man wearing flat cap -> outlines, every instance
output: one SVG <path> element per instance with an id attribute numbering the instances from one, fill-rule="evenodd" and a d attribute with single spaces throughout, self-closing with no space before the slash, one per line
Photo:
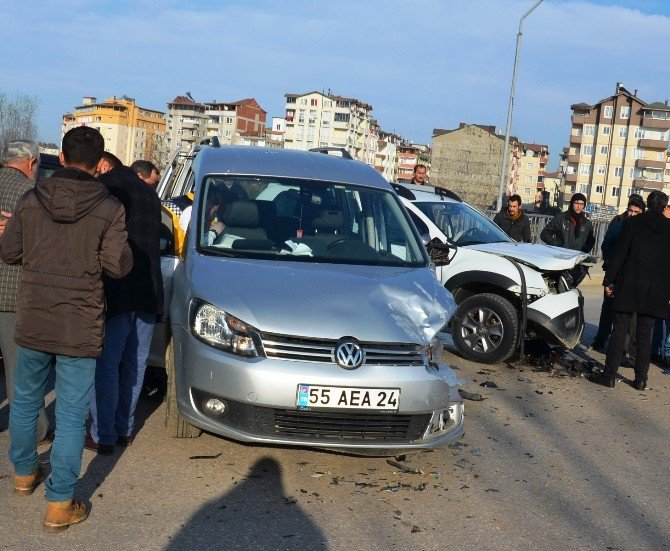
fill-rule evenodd
<path id="1" fill-rule="evenodd" d="M 1 160 L 3 165 L 0 169 L 0 236 L 4 230 L 4 225 L 13 212 L 18 201 L 25 192 L 33 188 L 39 162 L 39 149 L 37 143 L 27 140 L 16 140 L 5 145 Z M 16 345 L 14 337 L 18 288 L 21 266 L 17 265 L 10 265 L 0 262 L 0 347 L 4 364 L 6 387 L 9 404 L 13 399 L 14 371 L 16 360 Z M 38 443 L 50 439 L 49 422 L 43 407 L 39 414 L 35 438 Z"/>

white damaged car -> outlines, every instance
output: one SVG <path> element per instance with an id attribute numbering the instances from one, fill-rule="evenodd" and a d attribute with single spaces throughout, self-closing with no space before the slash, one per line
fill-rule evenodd
<path id="1" fill-rule="evenodd" d="M 435 238 L 452 247 L 449 264 L 436 268 L 438 277 L 455 298 L 458 308 L 451 321 L 452 337 L 459 352 L 468 359 L 483 363 L 496 363 L 509 358 L 518 346 L 521 336 L 542 338 L 550 345 L 572 348 L 578 344 L 584 325 L 582 293 L 575 287 L 570 273 L 579 264 L 592 261 L 592 257 L 582 252 L 538 244 L 517 243 L 509 238 L 498 226 L 477 210 L 463 202 L 454 193 L 439 188 L 395 184 L 395 188 L 426 243 Z"/>

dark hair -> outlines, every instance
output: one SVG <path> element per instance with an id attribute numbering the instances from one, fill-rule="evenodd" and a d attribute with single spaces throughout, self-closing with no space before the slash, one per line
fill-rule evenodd
<path id="1" fill-rule="evenodd" d="M 81 126 L 70 129 L 63 137 L 61 150 L 66 164 L 78 165 L 88 169 L 94 169 L 104 153 L 104 139 L 100 132 L 94 128 L 86 126 Z"/>
<path id="2" fill-rule="evenodd" d="M 508 197 L 508 203 L 512 201 L 517 202 L 520 206 L 522 202 L 521 196 L 517 194 L 513 194 Z"/>
<path id="3" fill-rule="evenodd" d="M 668 204 L 668 196 L 664 193 L 660 191 L 654 190 L 648 196 L 647 201 L 647 205 L 650 211 L 658 213 L 662 213 L 665 208 Z"/>
<path id="4" fill-rule="evenodd" d="M 103 151 L 102 158 L 107 161 L 111 165 L 112 169 L 117 168 L 121 166 L 123 166 L 123 164 L 120 159 L 111 153 L 107 151 Z"/>
<path id="5" fill-rule="evenodd" d="M 420 168 L 422 168 L 426 170 L 427 172 L 427 168 L 426 165 L 422 164 L 418 164 L 414 166 L 413 173 L 416 174 L 417 170 Z"/>
<path id="6" fill-rule="evenodd" d="M 159 171 L 158 168 L 151 161 L 143 160 L 137 160 L 129 167 L 134 171 L 132 172 L 138 173 L 145 178 L 149 178 L 154 170 L 155 170 L 158 175 Z"/>
<path id="7" fill-rule="evenodd" d="M 639 207 L 643 212 L 646 208 L 645 202 L 639 194 L 632 194 L 629 196 L 628 203 L 628 207 L 632 206 Z"/>

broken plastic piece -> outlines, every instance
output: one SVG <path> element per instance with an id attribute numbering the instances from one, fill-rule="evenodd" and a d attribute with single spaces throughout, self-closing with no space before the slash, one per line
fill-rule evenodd
<path id="1" fill-rule="evenodd" d="M 459 394 L 462 398 L 466 400 L 477 401 L 483 401 L 484 399 L 481 394 L 477 393 L 472 393 L 459 388 L 458 390 Z"/>

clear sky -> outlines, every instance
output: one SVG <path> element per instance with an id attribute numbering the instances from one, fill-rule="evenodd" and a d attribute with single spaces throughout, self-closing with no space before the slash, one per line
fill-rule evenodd
<path id="1" fill-rule="evenodd" d="M 231 101 L 254 96 L 271 117 L 284 113 L 284 94 L 330 89 L 336 94 L 357 98 L 372 105 L 382 128 L 421 143 L 429 143 L 433 128 L 456 128 L 460 122 L 505 126 L 519 17 L 534 4 L 533 0 L 404 0 L 319 2 L 315 1 L 117 0 L 0 0 L 0 90 L 11 94 L 17 92 L 36 96 L 40 105 L 38 123 L 41 140 L 59 143 L 61 116 L 81 103 L 82 96 L 106 97 L 128 95 L 145 107 L 165 111 L 167 102 L 188 90 L 197 101 Z M 663 101 L 670 96 L 670 0 L 624 0 L 600 1 L 545 0 L 525 21 L 512 133 L 525 141 L 549 144 L 551 156 L 550 168 L 555 168 L 561 148 L 568 145 L 571 103 L 594 103 L 612 94 L 618 81 L 648 102 Z"/>

